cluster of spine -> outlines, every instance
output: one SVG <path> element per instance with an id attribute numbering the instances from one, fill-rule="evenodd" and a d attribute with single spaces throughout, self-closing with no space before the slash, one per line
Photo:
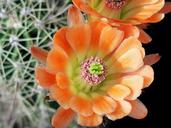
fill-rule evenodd
<path id="1" fill-rule="evenodd" d="M 20 128 L 50 128 L 50 118 L 55 110 L 56 109 L 52 109 L 51 103 L 45 101 L 45 97 L 47 93 L 37 85 L 35 81 L 34 74 L 34 67 L 39 63 L 31 56 L 30 51 L 31 46 L 35 45 L 40 47 L 44 49 L 48 49 L 51 47 L 53 34 L 60 28 L 66 24 L 66 12 L 69 6 L 68 1 L 66 0 L 0 0 L 0 128 L 11 128 L 15 127 Z"/>

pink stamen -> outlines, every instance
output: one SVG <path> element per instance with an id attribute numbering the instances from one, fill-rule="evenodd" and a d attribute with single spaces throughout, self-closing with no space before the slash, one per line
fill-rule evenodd
<path id="1" fill-rule="evenodd" d="M 104 79 L 105 81 L 106 75 L 106 68 L 102 60 L 103 59 L 101 59 L 97 57 L 91 57 L 87 59 L 81 63 L 81 76 L 86 82 L 87 83 L 90 85 L 96 85 L 100 84 Z M 101 74 L 99 75 L 90 73 L 89 71 L 90 65 L 93 63 L 98 63 L 103 66 L 103 70 Z"/>
<path id="2" fill-rule="evenodd" d="M 127 0 L 106 0 L 105 3 L 107 7 L 111 9 L 118 10 L 120 9 L 125 5 L 126 1 Z"/>

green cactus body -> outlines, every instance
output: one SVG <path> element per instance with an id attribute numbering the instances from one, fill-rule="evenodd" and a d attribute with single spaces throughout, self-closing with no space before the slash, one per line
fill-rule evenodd
<path id="1" fill-rule="evenodd" d="M 0 123 L 0 128 L 11 128 L 15 127 L 20 128 L 50 128 L 50 119 L 55 110 L 54 103 L 46 102 L 45 97 L 47 93 L 43 89 L 39 87 L 35 81 L 34 76 L 34 68 L 38 63 L 35 59 L 31 57 L 30 50 L 31 46 L 35 45 L 47 50 L 51 47 L 52 43 L 52 37 L 55 32 L 62 26 L 66 25 L 66 12 L 69 6 L 69 2 L 66 0 L 0 0 L 0 105 L 0 116 Z M 78 127 L 74 125 L 73 128 Z"/>

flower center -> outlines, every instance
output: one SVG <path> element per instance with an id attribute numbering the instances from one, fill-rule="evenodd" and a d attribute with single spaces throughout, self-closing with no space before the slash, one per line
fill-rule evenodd
<path id="1" fill-rule="evenodd" d="M 102 60 L 103 59 L 101 59 L 97 57 L 91 57 L 87 59 L 81 63 L 81 76 L 86 82 L 87 83 L 90 85 L 96 85 L 100 84 L 104 79 L 105 81 L 106 73 L 106 68 Z"/>
<path id="2" fill-rule="evenodd" d="M 103 72 L 103 65 L 98 62 L 93 62 L 95 63 L 91 63 L 91 64 L 88 70 L 89 70 L 89 72 L 93 75 L 101 75 Z"/>
<path id="3" fill-rule="evenodd" d="M 105 3 L 107 7 L 111 9 L 118 10 L 120 9 L 125 5 L 126 1 L 127 0 L 106 0 Z"/>

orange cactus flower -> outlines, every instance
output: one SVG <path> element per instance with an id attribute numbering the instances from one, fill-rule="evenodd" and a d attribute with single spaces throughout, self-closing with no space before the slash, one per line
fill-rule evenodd
<path id="1" fill-rule="evenodd" d="M 142 29 L 147 28 L 149 22 L 150 23 L 155 23 L 161 21 L 164 17 L 165 14 L 171 12 L 171 2 L 166 2 L 166 4 L 164 0 L 72 0 L 75 6 L 77 7 L 84 12 L 87 13 L 90 21 L 99 19 L 104 18 L 108 20 L 110 25 L 114 26 L 120 24 L 128 24 L 137 25 L 140 30 L 140 35 L 139 40 L 143 43 L 147 44 L 147 43 L 151 42 L 152 38 Z"/>
<path id="2" fill-rule="evenodd" d="M 164 13 L 167 13 L 171 11 L 171 4 L 170 2 L 166 2 L 166 5 L 164 0 L 72 0 L 75 6 L 76 6 L 83 11 L 89 14 L 90 15 L 90 19 L 97 17 L 100 18 L 106 18 L 112 23 L 129 23 L 134 25 L 138 25 L 144 23 L 153 23 L 158 22 L 164 18 Z M 165 7 L 164 5 L 165 3 Z"/>
<path id="3" fill-rule="evenodd" d="M 152 68 L 150 65 L 158 61 L 159 55 L 155 54 L 145 57 L 145 53 L 141 43 L 138 39 L 139 32 L 136 28 L 128 26 L 112 27 L 108 24 L 102 21 L 99 21 L 84 23 L 81 13 L 74 7 L 70 7 L 68 15 L 68 20 L 69 26 L 62 28 L 58 31 L 56 33 L 53 39 L 53 48 L 48 52 L 36 47 L 32 47 L 31 50 L 32 55 L 45 63 L 45 66 L 38 66 L 35 71 L 36 79 L 42 87 L 48 89 L 50 93 L 50 97 L 59 103 L 60 107 L 52 118 L 52 125 L 56 128 L 66 128 L 72 121 L 75 117 L 79 125 L 91 127 L 101 125 L 103 116 L 105 116 L 112 120 L 120 119 L 128 115 L 131 117 L 138 119 L 144 118 L 147 114 L 147 108 L 136 98 L 141 94 L 141 90 L 149 86 L 152 82 L 154 78 L 154 73 Z"/>

